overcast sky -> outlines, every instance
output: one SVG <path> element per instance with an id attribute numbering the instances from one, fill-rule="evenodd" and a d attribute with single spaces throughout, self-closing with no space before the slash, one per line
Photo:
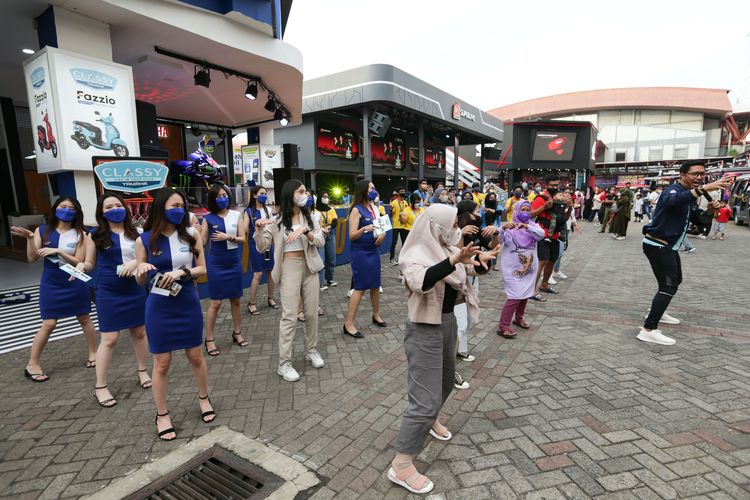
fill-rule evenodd
<path id="1" fill-rule="evenodd" d="M 749 86 L 750 58 L 750 0 L 695 1 L 651 0 L 606 1 L 580 0 L 557 1 L 537 0 L 295 0 L 284 39 L 303 52 L 305 80 L 371 63 L 387 63 L 398 67 L 484 110 L 528 99 L 566 92 L 601 88 L 651 86 L 684 86 L 734 89 L 733 98 Z"/>

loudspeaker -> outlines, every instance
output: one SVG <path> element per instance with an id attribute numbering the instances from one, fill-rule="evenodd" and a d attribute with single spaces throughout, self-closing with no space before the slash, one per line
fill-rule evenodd
<path id="1" fill-rule="evenodd" d="M 304 170 L 299 168 L 285 168 L 281 169 L 273 169 L 273 176 L 275 199 L 277 206 L 280 202 L 281 190 L 284 183 L 291 179 L 296 179 L 303 183 L 305 182 Z"/>
<path id="2" fill-rule="evenodd" d="M 368 124 L 369 130 L 374 134 L 380 137 L 384 137 L 389 129 L 391 123 L 391 119 L 388 115 L 375 111 L 372 116 Z"/>
<path id="3" fill-rule="evenodd" d="M 502 151 L 500 148 L 486 147 L 483 149 L 484 155 L 485 160 L 500 160 Z"/>
<path id="4" fill-rule="evenodd" d="M 155 105 L 142 101 L 136 100 L 137 130 L 138 128 L 139 144 L 142 146 L 148 146 L 154 148 L 159 148 L 158 135 Z"/>
<path id="5" fill-rule="evenodd" d="M 283 144 L 284 168 L 291 168 L 295 169 L 299 167 L 298 152 L 298 147 L 296 144 L 292 144 Z"/>

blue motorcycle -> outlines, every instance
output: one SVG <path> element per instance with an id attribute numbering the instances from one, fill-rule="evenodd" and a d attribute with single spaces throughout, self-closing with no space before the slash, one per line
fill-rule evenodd
<path id="1" fill-rule="evenodd" d="M 104 124 L 104 139 L 102 136 L 102 130 L 100 127 L 90 123 L 81 121 L 74 121 L 74 134 L 70 137 L 78 144 L 81 149 L 86 149 L 90 146 L 104 150 L 112 150 L 117 157 L 129 157 L 129 152 L 126 143 L 120 139 L 120 134 L 117 128 L 113 125 L 114 120 L 110 112 L 108 116 L 95 120 Z M 95 110 L 95 115 L 101 116 L 99 112 Z"/>

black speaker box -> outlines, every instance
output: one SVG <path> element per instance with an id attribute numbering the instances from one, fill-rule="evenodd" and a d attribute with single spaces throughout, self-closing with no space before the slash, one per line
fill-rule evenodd
<path id="1" fill-rule="evenodd" d="M 283 144 L 284 168 L 293 168 L 295 169 L 299 167 L 298 152 L 298 147 L 296 144 L 289 144 Z"/>
<path id="2" fill-rule="evenodd" d="M 305 182 L 304 170 L 299 168 L 285 168 L 281 169 L 273 169 L 274 193 L 275 202 L 278 206 L 280 202 L 281 190 L 284 183 L 291 179 L 296 179 L 303 183 Z"/>
<path id="3" fill-rule="evenodd" d="M 142 146 L 147 146 L 157 148 L 159 147 L 156 114 L 156 110 L 154 105 L 147 102 L 136 100 L 136 114 L 139 143 Z"/>
<path id="4" fill-rule="evenodd" d="M 501 149 L 489 147 L 485 147 L 483 151 L 484 151 L 484 158 L 487 160 L 500 160 L 502 151 Z"/>
<path id="5" fill-rule="evenodd" d="M 384 137 L 389 129 L 391 123 L 391 119 L 388 115 L 375 111 L 372 116 L 368 124 L 369 130 L 374 134 L 380 137 Z"/>

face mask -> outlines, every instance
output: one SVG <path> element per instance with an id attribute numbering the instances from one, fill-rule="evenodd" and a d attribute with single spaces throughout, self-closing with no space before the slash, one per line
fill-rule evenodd
<path id="1" fill-rule="evenodd" d="M 305 205 L 308 209 L 309 208 L 313 207 L 314 202 L 313 197 L 308 197 Z"/>
<path id="2" fill-rule="evenodd" d="M 368 199 L 372 201 L 375 201 L 379 196 L 378 192 L 374 190 L 368 192 Z"/>
<path id="3" fill-rule="evenodd" d="M 228 197 L 217 197 L 215 201 L 216 201 L 216 206 L 220 209 L 226 209 L 229 205 L 229 201 Z"/>
<path id="4" fill-rule="evenodd" d="M 266 204 L 268 198 L 267 195 L 263 194 L 264 195 L 259 195 L 257 198 L 258 202 L 259 202 L 262 204 Z"/>
<path id="5" fill-rule="evenodd" d="M 322 204 L 327 205 L 328 205 L 330 200 L 329 199 L 328 197 L 325 197 L 321 199 Z"/>
<path id="6" fill-rule="evenodd" d="M 308 197 L 306 195 L 302 194 L 296 194 L 298 195 L 294 195 L 294 203 L 299 207 L 304 207 L 306 206 Z"/>
<path id="7" fill-rule="evenodd" d="M 75 209 L 65 208 L 57 208 L 55 213 L 57 218 L 58 219 L 65 222 L 72 222 L 75 218 L 77 213 Z"/>
<path id="8" fill-rule="evenodd" d="M 522 194 L 522 192 L 520 191 L 515 191 L 514 193 L 514 197 L 517 198 L 521 198 Z"/>
<path id="9" fill-rule="evenodd" d="M 439 201 L 442 203 L 447 203 L 447 202 L 449 198 L 446 194 L 445 196 L 441 195 L 439 198 Z"/>
<path id="10" fill-rule="evenodd" d="M 558 190 L 557 188 L 552 187 L 548 187 L 547 190 L 550 195 L 550 196 L 554 196 L 557 194 Z"/>
<path id="11" fill-rule="evenodd" d="M 124 221 L 126 217 L 126 208 L 114 208 L 103 213 L 103 217 L 107 220 L 114 223 L 120 223 Z"/>
<path id="12" fill-rule="evenodd" d="M 165 216 L 168 222 L 173 224 L 178 225 L 182 222 L 185 216 L 185 209 L 180 207 L 165 210 Z"/>
<path id="13" fill-rule="evenodd" d="M 534 188 L 535 192 L 541 192 L 541 187 L 539 186 L 537 186 Z"/>
<path id="14" fill-rule="evenodd" d="M 399 195 L 399 197 L 404 198 L 405 198 L 406 193 L 404 192 L 400 192 Z"/>
<path id="15" fill-rule="evenodd" d="M 531 219 L 531 213 L 529 212 L 519 212 L 517 215 L 518 220 L 522 223 L 527 224 Z"/>

